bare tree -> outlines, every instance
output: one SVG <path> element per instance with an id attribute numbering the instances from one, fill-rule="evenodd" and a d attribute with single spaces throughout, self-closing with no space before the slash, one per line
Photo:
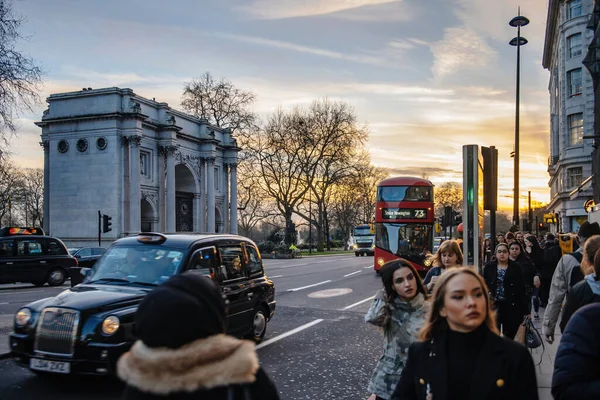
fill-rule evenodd
<path id="1" fill-rule="evenodd" d="M 238 180 L 237 184 L 238 192 L 238 226 L 242 235 L 255 239 L 254 231 L 260 223 L 277 214 L 271 200 L 267 197 L 265 192 L 261 188 L 260 183 L 261 179 L 256 168 L 254 168 L 250 162 L 244 162 L 239 164 L 238 169 Z"/>
<path id="2" fill-rule="evenodd" d="M 44 171 L 40 168 L 35 169 L 26 169 L 22 172 L 23 174 L 21 196 L 24 208 L 26 224 L 30 224 L 30 226 L 43 226 L 43 203 L 44 181 Z"/>
<path id="3" fill-rule="evenodd" d="M 19 210 L 20 194 L 24 185 L 22 172 L 19 170 L 11 160 L 4 157 L 0 166 L 0 219 L 1 225 L 11 225 L 17 220 L 20 213 Z"/>
<path id="4" fill-rule="evenodd" d="M 16 47 L 18 41 L 24 39 L 19 30 L 25 19 L 13 11 L 11 0 L 2 0 L 0 4 L 0 147 L 6 149 L 9 139 L 16 133 L 17 127 L 16 119 L 23 111 L 31 111 L 34 105 L 39 103 L 39 92 L 41 88 L 43 71 L 35 63 L 33 59 L 22 54 Z"/>
<path id="5" fill-rule="evenodd" d="M 223 78 L 216 80 L 209 72 L 205 72 L 202 76 L 184 84 L 183 99 L 181 105 L 185 111 L 200 118 L 204 118 L 211 124 L 221 128 L 229 128 L 238 134 L 253 126 L 257 120 L 256 115 L 249 109 L 253 104 L 256 98 L 254 93 L 236 88 L 231 82 Z"/>
<path id="6" fill-rule="evenodd" d="M 442 184 L 437 188 L 436 187 L 435 192 L 436 215 L 443 215 L 443 207 L 447 206 L 451 206 L 455 211 L 461 211 L 463 207 L 463 192 L 462 185 L 456 182 L 447 182 Z"/>

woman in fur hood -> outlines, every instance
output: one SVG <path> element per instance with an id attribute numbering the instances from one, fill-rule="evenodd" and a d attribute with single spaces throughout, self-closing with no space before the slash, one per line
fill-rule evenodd
<path id="1" fill-rule="evenodd" d="M 248 400 L 279 400 L 278 391 L 259 364 L 253 342 L 238 339 L 225 334 L 226 315 L 223 299 L 219 291 L 209 278 L 192 273 L 185 273 L 174 276 L 146 296 L 140 305 L 136 315 L 136 331 L 139 339 L 130 350 L 119 359 L 117 366 L 117 374 L 127 385 L 123 394 L 125 400 L 159 399 Z"/>

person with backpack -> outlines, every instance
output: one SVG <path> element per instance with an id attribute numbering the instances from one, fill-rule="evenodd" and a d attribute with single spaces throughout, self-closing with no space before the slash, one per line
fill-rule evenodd
<path id="1" fill-rule="evenodd" d="M 600 235 L 595 235 L 588 239 L 583 247 L 583 259 L 580 270 L 585 277 L 583 280 L 573 286 L 567 297 L 561 320 L 559 325 L 562 332 L 564 332 L 567 324 L 572 315 L 580 308 L 588 304 L 600 302 Z"/>
<path id="2" fill-rule="evenodd" d="M 596 222 L 590 224 L 587 220 L 579 228 L 577 239 L 580 246 L 577 251 L 563 255 L 560 260 L 553 274 L 548 303 L 547 307 L 544 314 L 543 328 L 543 332 L 548 343 L 552 344 L 554 340 L 554 334 L 555 328 L 564 298 L 574 285 L 582 279 L 582 274 L 580 270 L 580 266 L 583 254 L 583 248 L 588 238 L 595 235 L 600 235 L 600 225 Z"/>
<path id="3" fill-rule="evenodd" d="M 562 256 L 562 251 L 553 234 L 549 233 L 546 235 L 543 250 L 543 256 L 542 261 L 538 267 L 541 276 L 540 277 L 541 284 L 540 289 L 540 307 L 546 307 L 548 302 L 551 283 L 554 272 L 559 261 Z"/>

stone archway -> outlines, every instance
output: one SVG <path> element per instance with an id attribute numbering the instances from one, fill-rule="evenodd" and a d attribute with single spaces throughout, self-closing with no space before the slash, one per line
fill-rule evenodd
<path id="1" fill-rule="evenodd" d="M 157 231 L 158 225 L 157 227 L 158 219 L 155 210 L 152 204 L 148 200 L 143 198 L 141 201 L 141 232 L 150 232 Z"/>
<path id="2" fill-rule="evenodd" d="M 190 232 L 194 230 L 194 219 L 197 212 L 194 208 L 194 195 L 197 191 L 197 186 L 196 181 L 192 172 L 186 164 L 179 164 L 175 166 L 175 182 L 176 208 L 175 212 L 176 220 L 176 232 Z"/>

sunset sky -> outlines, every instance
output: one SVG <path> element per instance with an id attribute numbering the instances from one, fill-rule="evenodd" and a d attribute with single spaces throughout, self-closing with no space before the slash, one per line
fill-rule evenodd
<path id="1" fill-rule="evenodd" d="M 548 73 L 541 65 L 548 0 L 172 0 L 168 2 L 149 0 L 14 0 L 15 9 L 28 18 L 21 31 L 28 39 L 18 47 L 38 61 L 46 72 L 43 99 L 52 93 L 115 86 L 132 88 L 136 94 L 168 103 L 179 109 L 183 83 L 209 70 L 215 77 L 226 77 L 238 87 L 257 93 L 255 111 L 266 118 L 277 106 L 289 107 L 325 97 L 347 101 L 355 107 L 359 121 L 368 123 L 371 131 L 368 147 L 374 164 L 390 168 L 394 175 L 427 175 L 436 184 L 462 179 L 462 146 L 469 143 L 499 148 L 499 207 L 512 209 L 513 161 L 510 157 L 514 140 L 516 49 L 507 44 L 517 31 L 507 24 L 517 13 L 517 6 L 532 22 L 521 31 L 530 43 L 522 49 L 521 112 L 521 197 L 530 189 L 535 200 L 547 202 L 549 198 L 547 163 L 549 148 Z M 40 120 L 44 106 L 22 117 L 19 140 L 13 142 L 16 160 L 22 165 L 43 167 L 43 154 L 38 144 L 41 131 L 32 122 Z"/>

